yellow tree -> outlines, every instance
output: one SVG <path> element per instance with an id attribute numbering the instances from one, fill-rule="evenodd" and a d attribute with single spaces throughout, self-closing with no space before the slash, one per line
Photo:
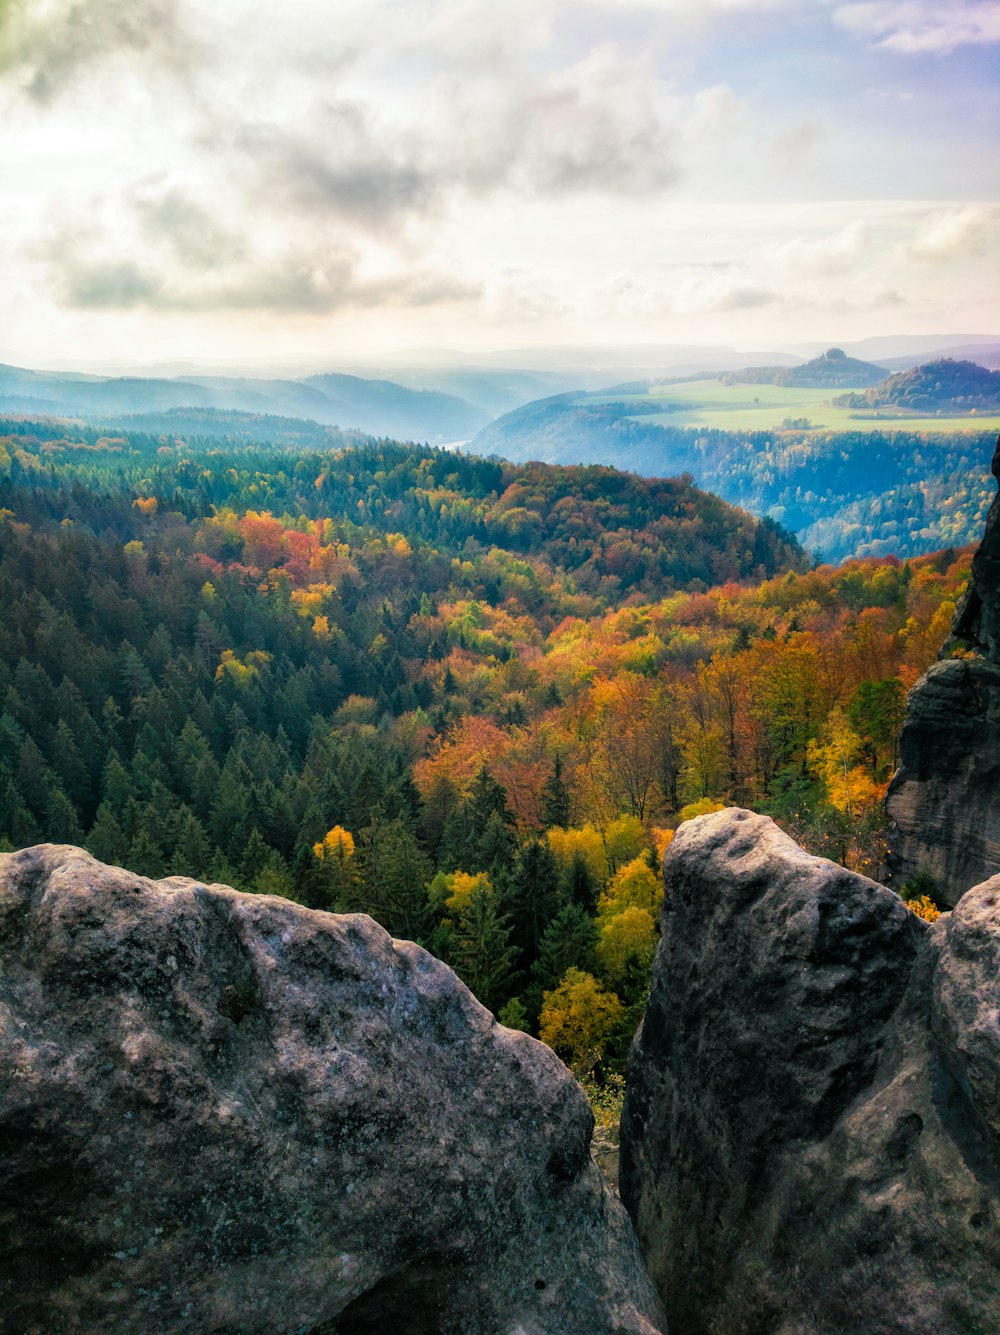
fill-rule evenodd
<path id="1" fill-rule="evenodd" d="M 601 920 L 606 920 L 619 914 L 630 908 L 635 908 L 648 912 L 652 918 L 659 912 L 663 897 L 663 889 L 660 877 L 652 871 L 644 857 L 637 857 L 618 870 L 598 902 L 598 915 Z"/>
<path id="2" fill-rule="evenodd" d="M 624 1019 L 624 1006 L 619 998 L 602 987 L 592 975 L 572 967 L 566 973 L 556 990 L 544 992 L 540 1018 L 539 1033 L 542 1040 L 563 1058 L 577 1077 L 582 1078 L 592 1073 L 602 1057 L 608 1038 Z"/>
<path id="3" fill-rule="evenodd" d="M 596 955 L 604 976 L 620 990 L 631 981 L 633 976 L 648 978 L 657 944 L 656 926 L 653 914 L 646 909 L 631 905 L 602 921 L 596 947 Z"/>
<path id="4" fill-rule="evenodd" d="M 810 764 L 825 784 L 829 804 L 853 820 L 869 809 L 883 796 L 884 786 L 872 781 L 864 763 L 864 748 L 860 737 L 853 731 L 842 709 L 836 705 L 830 712 L 824 731 L 825 742 L 810 742 L 808 750 Z"/>

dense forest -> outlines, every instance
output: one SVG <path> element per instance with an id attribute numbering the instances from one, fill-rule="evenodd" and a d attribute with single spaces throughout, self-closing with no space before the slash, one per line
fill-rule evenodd
<path id="1" fill-rule="evenodd" d="M 892 768 L 905 691 L 938 652 L 969 568 L 969 550 L 814 568 L 776 523 L 756 521 L 682 480 L 646 480 L 598 467 L 520 466 L 388 442 L 298 452 L 140 434 L 108 437 L 75 425 L 12 420 L 0 425 L 0 842 L 9 849 L 43 840 L 81 843 L 102 859 L 151 876 L 183 874 L 338 910 L 361 910 L 446 959 L 505 1022 L 540 1033 L 584 1076 L 615 1078 L 644 1001 L 661 894 L 657 860 L 680 819 L 733 801 L 771 813 L 810 847 L 878 877 L 885 854 L 880 799 Z"/>
<path id="2" fill-rule="evenodd" d="M 770 515 L 797 536 L 806 550 L 826 560 L 893 554 L 904 557 L 977 541 L 994 491 L 989 471 L 994 432 L 974 429 L 936 433 L 859 426 L 857 430 L 796 429 L 741 431 L 673 426 L 648 419 L 659 412 L 656 403 L 618 403 L 566 394 L 528 405 L 497 420 L 475 438 L 472 448 L 514 459 L 544 459 L 554 463 L 613 458 L 622 467 L 649 474 L 689 473 L 697 484 L 756 514 Z"/>

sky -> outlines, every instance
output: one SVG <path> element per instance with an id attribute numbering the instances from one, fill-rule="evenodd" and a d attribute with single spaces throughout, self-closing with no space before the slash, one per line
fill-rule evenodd
<path id="1" fill-rule="evenodd" d="M 893 333 L 1000 333 L 1000 278 L 1000 2 L 996 0 L 289 0 L 0 0 L 0 359 L 33 366 L 162 360 L 328 363 L 432 346 L 471 351 L 509 347 L 709 343 L 752 349 Z"/>

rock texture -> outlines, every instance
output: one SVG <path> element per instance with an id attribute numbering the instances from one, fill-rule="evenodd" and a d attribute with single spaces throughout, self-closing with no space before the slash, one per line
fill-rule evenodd
<path id="1" fill-rule="evenodd" d="M 0 858 L 0 1329 L 19 1335 L 139 1332 L 382 1332 L 538 1335 L 657 1331 L 662 1317 L 625 1213 L 590 1160 L 591 1114 L 581 1091 L 544 1045 L 498 1026 L 449 969 L 412 944 L 394 941 L 368 917 L 315 913 L 287 902 L 178 879 L 154 883 L 99 863 L 75 848 L 43 846 Z"/>
<path id="2" fill-rule="evenodd" d="M 1000 876 L 966 894 L 956 911 L 930 926 L 909 912 L 895 895 L 865 878 L 805 853 L 766 817 L 731 808 L 682 825 L 665 857 L 666 896 L 650 1001 L 632 1051 L 622 1131 L 621 1189 L 674 1330 L 689 1335 L 995 1335 L 1000 1328 Z"/>
<path id="3" fill-rule="evenodd" d="M 936 899 L 952 907 L 970 887 L 1000 872 L 1000 496 L 996 497 L 988 515 L 983 539 L 973 561 L 972 580 L 955 613 L 952 638 L 943 653 L 958 647 L 973 651 L 975 658 L 946 659 L 933 666 L 911 691 L 900 746 L 900 766 L 891 783 L 886 806 L 893 824 L 891 865 L 895 884 L 902 884 L 922 870 L 937 881 Z M 992 463 L 992 472 L 1000 481 L 1000 441 Z"/>

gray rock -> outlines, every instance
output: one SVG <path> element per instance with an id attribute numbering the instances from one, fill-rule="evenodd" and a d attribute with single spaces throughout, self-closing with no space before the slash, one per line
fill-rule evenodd
<path id="1" fill-rule="evenodd" d="M 559 1061 L 540 1043 L 499 1026 L 448 968 L 411 943 L 394 941 L 365 915 L 337 916 L 177 878 L 156 883 L 100 864 L 76 848 L 43 846 L 0 858 L 0 1329 L 19 1335 L 161 1332 L 460 1332 L 464 1335 L 642 1332 L 655 1335 L 661 1316 L 626 1216 L 589 1157 L 592 1117 L 583 1094 Z"/>
<path id="2" fill-rule="evenodd" d="M 900 744 L 900 765 L 890 785 L 886 805 L 892 824 L 890 862 L 894 885 L 901 885 L 921 871 L 931 874 L 936 884 L 934 896 L 941 905 L 953 906 L 970 887 L 1000 872 L 1000 667 L 986 658 L 949 659 L 933 665 L 910 693 Z"/>
<path id="3" fill-rule="evenodd" d="M 689 1335 L 970 1335 L 997 1335 L 1000 1320 L 1000 880 L 970 890 L 956 912 L 929 927 L 882 886 L 804 852 L 766 817 L 730 809 L 682 825 L 665 858 L 666 896 L 650 1001 L 631 1054 L 622 1132 L 621 1189 L 673 1328 Z"/>
<path id="4" fill-rule="evenodd" d="M 886 809 L 892 823 L 890 866 L 894 885 L 901 885 L 923 871 L 936 881 L 935 899 L 953 907 L 969 888 L 1000 872 L 1000 493 L 988 513 L 983 539 L 974 557 L 971 581 L 957 608 L 952 627 L 953 637 L 941 652 L 945 661 L 935 664 L 910 692 L 900 746 L 900 764 L 887 793 Z M 946 658 L 956 646 L 978 655 L 971 659 Z M 992 462 L 992 472 L 1000 481 L 1000 440 Z"/>
<path id="5" fill-rule="evenodd" d="M 965 642 L 995 663 L 1000 663 L 1000 493 L 995 497 L 987 517 L 983 538 L 973 559 L 972 576 L 968 589 L 957 607 L 952 629 L 955 637 Z M 1000 483 L 1000 436 L 991 465 L 991 473 Z"/>

